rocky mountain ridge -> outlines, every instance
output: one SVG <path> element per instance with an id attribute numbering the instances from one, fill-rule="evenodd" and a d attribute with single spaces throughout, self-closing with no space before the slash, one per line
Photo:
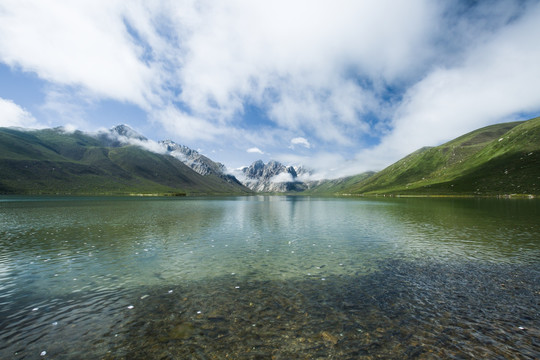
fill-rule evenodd
<path id="1" fill-rule="evenodd" d="M 105 145 L 115 147 L 123 146 L 127 144 L 141 146 L 155 152 L 167 154 L 176 158 L 202 176 L 215 175 L 230 183 L 241 184 L 233 175 L 227 173 L 227 170 L 224 164 L 216 162 L 201 154 L 199 152 L 184 145 L 179 144 L 171 140 L 166 140 L 158 141 L 157 144 L 151 141 L 147 138 L 134 130 L 128 125 L 122 124 L 114 127 L 106 131 L 99 132 L 97 136 Z"/>
<path id="2" fill-rule="evenodd" d="M 296 168 L 292 166 L 287 166 L 277 161 L 272 160 L 265 164 L 262 160 L 258 160 L 251 164 L 241 169 L 242 176 L 239 176 L 244 185 L 254 191 L 259 192 L 300 192 L 305 190 L 307 186 L 304 182 L 299 179 L 298 169 L 304 173 L 307 171 L 303 168 Z"/>
<path id="3" fill-rule="evenodd" d="M 212 160 L 196 151 L 184 145 L 179 144 L 171 140 L 159 141 L 159 145 L 165 149 L 168 154 L 178 159 L 198 173 L 204 176 L 214 175 L 219 177 L 230 183 L 234 183 L 241 184 L 235 176 L 227 173 L 227 169 L 224 164 Z"/>
<path id="4" fill-rule="evenodd" d="M 220 175 L 226 173 L 226 167 L 222 164 L 214 161 L 194 150 L 184 145 L 179 144 L 171 140 L 164 140 L 158 142 L 167 153 L 175 157 L 183 162 L 201 175 L 207 175 L 211 174 Z"/>
<path id="5" fill-rule="evenodd" d="M 229 173 L 225 165 L 214 161 L 195 150 L 169 139 L 160 141 L 156 144 L 137 132 L 128 125 L 122 124 L 105 131 L 100 132 L 97 137 L 106 145 L 116 147 L 130 144 L 148 148 L 152 151 L 165 153 L 176 158 L 199 174 L 205 176 L 214 175 L 230 183 L 241 184 L 256 192 L 302 192 L 309 188 L 311 184 L 298 179 L 303 175 L 310 175 L 311 171 L 302 166 L 287 166 L 275 160 L 271 160 L 266 164 L 261 160 L 256 161 L 250 165 L 243 168 L 235 176 Z"/>

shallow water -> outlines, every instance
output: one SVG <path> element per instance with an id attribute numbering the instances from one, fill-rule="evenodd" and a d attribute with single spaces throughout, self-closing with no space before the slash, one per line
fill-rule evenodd
<path id="1" fill-rule="evenodd" d="M 0 197 L 0 359 L 188 358 L 209 359 L 251 359 L 334 358 L 338 359 L 407 358 L 435 359 L 490 358 L 534 359 L 540 356 L 540 202 L 536 200 L 460 199 L 346 199 L 255 196 L 217 199 Z"/>

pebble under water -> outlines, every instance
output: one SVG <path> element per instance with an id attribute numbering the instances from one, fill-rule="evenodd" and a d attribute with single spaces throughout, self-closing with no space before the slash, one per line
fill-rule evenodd
<path id="1" fill-rule="evenodd" d="M 355 221 L 352 229 L 331 228 L 332 221 L 325 223 L 324 237 L 317 238 L 322 229 L 294 231 L 289 227 L 279 228 L 283 221 L 262 222 L 243 229 L 266 245 L 261 248 L 243 240 L 236 244 L 228 237 L 226 249 L 215 235 L 213 224 L 193 228 L 192 221 L 188 231 L 199 236 L 186 246 L 185 240 L 170 242 L 185 232 L 176 225 L 152 231 L 149 238 L 136 238 L 131 234 L 122 240 L 123 248 L 109 245 L 109 241 L 122 238 L 112 219 L 107 225 L 103 213 L 96 223 L 107 241 L 90 241 L 89 233 L 75 248 L 66 247 L 65 240 L 20 248 L 28 240 L 21 234 L 36 233 L 36 223 L 25 233 L 12 224 L 9 235 L 17 247 L 1 243 L 5 250 L 0 257 L 0 359 L 473 359 L 536 359 L 540 357 L 540 254 L 536 224 L 516 222 L 512 231 L 497 214 L 489 227 L 465 226 L 468 219 L 450 218 L 472 234 L 485 233 L 494 240 L 474 243 L 471 237 L 456 245 L 456 237 L 441 238 L 443 227 L 427 215 L 433 213 L 432 208 L 414 206 L 381 208 L 377 204 L 361 203 L 370 210 L 363 213 L 355 201 L 331 202 Z M 372 241 L 365 247 L 357 245 L 369 227 L 358 223 L 363 216 L 367 224 L 382 215 L 381 211 L 394 218 L 385 222 L 384 238 L 398 234 L 410 234 L 391 241 Z M 312 204 L 304 201 L 296 204 L 296 216 L 286 212 L 286 218 L 307 221 L 314 218 L 320 223 Z M 518 253 L 504 243 L 513 231 L 518 232 Z M 225 200 L 202 200 L 204 207 L 223 206 Z M 272 247 L 267 243 L 272 231 L 283 245 Z M 279 199 L 278 213 L 290 209 L 291 204 Z M 146 213 L 149 203 L 128 203 L 130 210 L 140 206 Z M 55 260 L 51 254 L 70 253 L 70 257 Z M 220 224 L 234 224 L 232 217 L 224 216 Z M 177 211 L 186 204 L 193 208 L 189 201 L 172 206 Z M 328 248 L 328 233 L 337 238 Z M 61 215 L 77 213 L 71 206 Z M 309 242 L 301 243 L 302 234 L 309 235 Z M 493 226 L 507 229 L 502 236 Z M 248 206 L 250 216 L 261 215 Z M 412 242 L 411 229 L 417 229 Z M 71 232 L 67 239 L 72 239 L 77 232 Z M 216 231 L 229 232 L 226 227 Z"/>
<path id="2" fill-rule="evenodd" d="M 540 270 L 517 266 L 461 264 L 457 267 L 391 261 L 381 265 L 380 271 L 362 276 L 330 276 L 323 280 L 317 276 L 302 280 L 260 281 L 234 275 L 167 286 L 140 287 L 127 292 L 102 294 L 104 307 L 98 304 L 82 310 L 77 304 L 87 303 L 85 297 L 97 297 L 94 293 L 72 295 L 33 311 L 28 308 L 22 317 L 1 314 L 9 322 L 36 322 L 36 328 L 21 348 L 9 338 L 20 336 L 16 331 L 10 334 L 11 326 L 4 327 L 1 350 L 2 358 L 105 359 L 265 359 L 443 359 L 537 359 L 540 353 Z M 70 312 L 78 311 L 76 318 L 64 318 L 56 312 L 67 307 Z M 63 319 L 54 324 L 52 315 Z M 94 317 L 102 319 L 105 314 L 106 320 L 96 323 Z M 40 320 L 26 318 L 29 312 L 35 317 Z M 37 356 L 45 347 L 47 354 Z"/>
<path id="3" fill-rule="evenodd" d="M 540 273 L 500 267 L 483 269 L 463 267 L 459 270 L 394 262 L 384 265 L 384 270 L 368 276 L 327 278 L 323 283 L 320 278 L 297 281 L 251 281 L 247 279 L 216 279 L 204 284 L 193 284 L 175 288 L 172 296 L 161 289 L 147 289 L 148 297 L 137 304 L 137 319 L 127 324 L 126 335 L 112 358 L 122 351 L 125 359 L 195 358 L 200 359 L 315 359 L 438 358 L 442 359 L 479 358 L 488 359 L 537 358 L 540 353 L 539 304 L 539 290 Z"/>

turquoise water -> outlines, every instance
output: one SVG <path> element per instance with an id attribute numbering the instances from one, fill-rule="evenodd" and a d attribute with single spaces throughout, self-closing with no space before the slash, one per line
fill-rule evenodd
<path id="1" fill-rule="evenodd" d="M 306 358 L 537 358 L 540 352 L 540 201 L 536 200 L 460 199 L 351 199 L 257 196 L 230 198 L 94 198 L 0 197 L 0 359 L 190 358 L 277 359 Z"/>

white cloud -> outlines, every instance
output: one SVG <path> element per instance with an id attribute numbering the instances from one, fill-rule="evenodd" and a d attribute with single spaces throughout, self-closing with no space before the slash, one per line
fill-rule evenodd
<path id="1" fill-rule="evenodd" d="M 162 125 L 167 131 L 185 139 L 213 140 L 217 135 L 223 134 L 227 129 L 218 127 L 216 124 L 189 114 L 173 106 L 168 106 L 154 110 L 150 116 L 151 120 Z"/>
<path id="2" fill-rule="evenodd" d="M 167 153 L 167 149 L 163 146 L 161 145 L 157 142 L 150 139 L 145 140 L 133 139 L 127 139 L 126 137 L 125 142 L 126 142 L 133 145 L 138 146 L 155 153 L 162 154 Z"/>
<path id="3" fill-rule="evenodd" d="M 87 129 L 91 127 L 86 118 L 85 111 L 95 104 L 95 97 L 91 92 L 78 88 L 66 87 L 54 85 L 50 85 L 45 92 L 45 96 L 44 103 L 40 106 L 40 110 L 44 113 L 53 114 L 51 117 L 64 123 L 69 123 L 80 129 Z"/>
<path id="4" fill-rule="evenodd" d="M 32 72 L 56 85 L 46 108 L 63 114 L 84 111 L 60 87 L 66 87 L 80 98 L 119 100 L 136 104 L 150 113 L 170 112 L 171 101 L 177 104 L 174 118 L 181 124 L 173 126 L 171 118 L 152 115 L 152 119 L 181 136 L 206 139 L 224 134 L 222 128 L 236 126 L 237 115 L 243 112 L 246 101 L 267 108 L 270 118 L 282 129 L 304 129 L 327 141 L 351 142 L 351 130 L 361 133 L 370 130 L 360 115 L 376 107 L 373 95 L 348 78 L 347 68 L 360 76 L 376 74 L 384 81 L 402 77 L 403 70 L 415 67 L 426 55 L 415 50 L 414 46 L 425 42 L 434 10 L 428 0 L 413 0 L 405 4 L 388 1 L 301 1 L 292 3 L 282 0 L 264 2 L 234 1 L 130 2 L 129 6 L 119 1 L 35 1 L 5 0 L 0 6 L 0 59 L 5 63 Z M 211 127 L 211 132 L 184 131 L 187 117 L 190 129 Z"/>
<path id="5" fill-rule="evenodd" d="M 302 181 L 329 179 L 338 178 L 359 173 L 365 171 L 365 170 L 359 168 L 357 162 L 350 160 L 348 160 L 341 155 L 333 152 L 322 151 L 309 156 L 285 154 L 280 154 L 275 157 L 284 164 L 295 166 L 303 166 L 312 171 L 312 174 L 306 174 L 301 177 Z"/>
<path id="6" fill-rule="evenodd" d="M 231 1 L 206 3 L 197 14 L 198 20 L 191 27 L 192 32 L 183 45 L 188 53 L 179 72 L 182 89 L 181 100 L 201 117 L 227 119 L 242 111 L 246 99 L 267 108 L 271 119 L 280 127 L 293 130 L 303 129 L 324 140 L 351 144 L 352 135 L 368 132 L 370 128 L 362 119 L 362 114 L 375 109 L 377 102 L 372 94 L 349 77 L 348 71 L 360 77 L 367 76 L 382 82 L 402 78 L 421 65 L 430 54 L 416 47 L 425 43 L 436 26 L 435 7 L 428 1 L 393 2 L 389 1 L 306 1 L 292 2 L 279 0 L 270 2 Z"/>
<path id="7" fill-rule="evenodd" d="M 450 64 L 430 69 L 425 76 L 409 88 L 400 102 L 395 104 L 388 131 L 381 137 L 378 145 L 357 151 L 353 158 L 347 158 L 336 153 L 322 152 L 309 157 L 283 155 L 279 158 L 286 163 L 304 164 L 316 170 L 312 178 L 333 178 L 357 174 L 369 170 L 380 170 L 410 153 L 424 146 L 435 146 L 483 126 L 504 121 L 522 120 L 523 113 L 540 113 L 540 82 L 531 79 L 540 79 L 540 41 L 540 29 L 537 25 L 537 20 L 540 16 L 540 4 L 535 3 L 527 8 L 522 15 L 509 20 L 511 12 L 502 17 L 507 21 L 496 20 L 503 24 L 488 32 L 475 32 L 478 38 L 468 35 L 467 40 L 474 42 L 460 53 L 459 60 L 455 59 Z M 460 30 L 471 30 L 465 27 Z"/>
<path id="8" fill-rule="evenodd" d="M 410 78 L 433 54 L 426 45 L 436 31 L 438 10 L 429 0 L 412 0 L 405 3 L 386 0 L 361 1 L 345 0 L 315 2 L 304 0 L 292 3 L 285 0 L 254 2 L 241 0 L 196 2 L 192 1 L 130 2 L 129 6 L 122 2 L 101 0 L 85 2 L 57 1 L 5 0 L 0 7 L 0 59 L 7 64 L 34 72 L 40 77 L 77 93 L 77 97 L 97 99 L 103 98 L 131 102 L 148 111 L 152 120 L 185 139 L 214 139 L 225 134 L 234 136 L 239 125 L 237 120 L 247 101 L 266 109 L 269 117 L 276 125 L 285 130 L 304 130 L 325 141 L 353 145 L 357 136 L 371 131 L 371 126 L 363 120 L 363 115 L 380 107 L 376 94 L 385 82 Z M 80 114 L 81 110 L 70 96 L 56 88 L 47 108 L 62 114 Z M 367 89 L 354 78 L 369 79 L 374 89 Z"/>
<path id="9" fill-rule="evenodd" d="M 540 14 L 540 4 L 529 10 L 521 19 L 495 33 L 465 55 L 462 63 L 450 68 L 440 68 L 433 71 L 414 86 L 410 88 L 395 114 L 392 131 L 383 139 L 378 147 L 359 153 L 358 159 L 379 168 L 425 145 L 437 145 L 480 127 L 497 122 L 520 119 L 520 113 L 540 111 L 540 82 L 531 79 L 540 79 L 540 29 L 537 24 Z"/>
<path id="10" fill-rule="evenodd" d="M 488 5 L 476 4 L 466 9 L 458 2 L 369 0 L 297 1 L 197 0 L 165 1 L 96 1 L 4 0 L 0 3 L 0 61 L 13 68 L 34 73 L 48 82 L 43 110 L 53 112 L 76 126 L 85 125 L 87 108 L 104 99 L 135 104 L 147 112 L 149 121 L 163 127 L 171 136 L 182 140 L 214 142 L 241 150 L 253 144 L 275 154 L 277 146 L 328 146 L 328 150 L 305 159 L 334 174 L 380 168 L 423 145 L 434 145 L 480 126 L 512 118 L 518 113 L 540 111 L 540 33 L 540 6 L 539 2 L 497 1 Z M 0 100 L 0 109 L 5 116 L 2 123 L 38 124 L 31 114 L 9 101 Z M 248 112 L 248 104 L 264 112 L 265 127 L 248 126 L 242 116 Z M 363 149 L 362 139 L 369 136 L 379 138 L 377 145 Z M 298 133 L 305 137 L 286 143 Z M 340 146 L 341 155 L 331 151 Z M 264 153 L 258 148 L 252 147 L 255 153 Z"/>
<path id="11" fill-rule="evenodd" d="M 255 153 L 264 154 L 264 152 L 258 148 L 257 147 L 253 147 L 246 150 L 249 153 Z"/>
<path id="12" fill-rule="evenodd" d="M 311 145 L 307 139 L 302 137 L 294 137 L 296 138 L 291 139 L 291 148 L 294 148 L 294 145 L 301 145 L 308 149 L 311 148 Z"/>
<path id="13" fill-rule="evenodd" d="M 76 126 L 73 124 L 66 124 L 59 129 L 65 133 L 70 134 L 71 134 L 78 130 L 77 126 Z"/>
<path id="14" fill-rule="evenodd" d="M 21 107 L 10 100 L 6 99 L 0 98 L 0 127 L 10 127 L 33 128 L 40 128 L 45 127 L 37 121 L 31 113 Z"/>
<path id="15" fill-rule="evenodd" d="M 0 7 L 0 58 L 7 64 L 20 67 L 24 70 L 35 72 L 39 77 L 52 82 L 72 86 L 79 86 L 103 97 L 131 102 L 147 108 L 152 96 L 147 89 L 152 85 L 155 72 L 140 59 L 140 48 L 129 38 L 124 21 L 126 11 L 121 1 L 49 1 L 45 0 L 33 1 L 5 0 Z"/>
<path id="16" fill-rule="evenodd" d="M 160 154 L 164 154 L 168 152 L 167 147 L 153 140 L 145 138 L 142 134 L 133 129 L 128 125 L 122 125 L 128 128 L 121 136 L 117 131 L 112 131 L 112 129 L 108 129 L 102 128 L 95 132 L 86 132 L 91 136 L 104 136 L 108 138 L 113 141 L 117 141 L 123 145 L 128 144 L 140 147 L 149 151 Z M 70 126 L 64 127 L 61 129 L 66 132 L 73 132 L 76 130 L 74 126 Z"/>
<path id="17" fill-rule="evenodd" d="M 274 176 L 270 179 L 270 182 L 275 183 L 280 183 L 293 182 L 294 180 L 291 174 L 289 173 L 283 172 L 279 174 Z"/>

